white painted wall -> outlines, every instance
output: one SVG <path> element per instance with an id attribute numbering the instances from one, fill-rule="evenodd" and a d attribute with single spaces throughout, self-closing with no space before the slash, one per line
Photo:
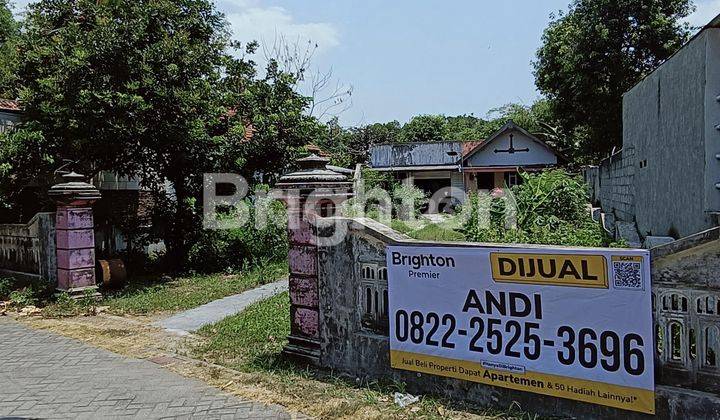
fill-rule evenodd
<path id="1" fill-rule="evenodd" d="M 469 157 L 466 165 L 470 167 L 507 166 L 553 165 L 557 164 L 557 157 L 552 151 L 542 144 L 535 141 L 524 134 L 516 130 L 509 130 L 502 134 Z M 514 134 L 513 145 L 515 149 L 521 149 L 528 148 L 530 152 L 503 153 L 494 151 L 497 150 L 505 150 L 509 148 L 509 138 L 510 134 Z"/>

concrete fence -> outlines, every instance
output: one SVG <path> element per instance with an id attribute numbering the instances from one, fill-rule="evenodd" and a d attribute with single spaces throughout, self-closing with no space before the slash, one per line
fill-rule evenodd
<path id="1" fill-rule="evenodd" d="M 37 213 L 27 224 L 0 224 L 0 276 L 5 275 L 27 280 L 44 279 L 50 282 L 56 282 L 57 276 L 56 244 L 55 233 L 55 213 Z"/>
<path id="2" fill-rule="evenodd" d="M 635 173 L 634 160 L 634 148 L 628 148 L 617 152 L 604 160 L 597 166 L 585 168 L 583 174 L 586 182 L 589 187 L 592 203 L 599 203 L 604 213 L 611 214 L 618 220 L 631 222 L 635 222 L 635 195 L 633 182 Z"/>
<path id="3" fill-rule="evenodd" d="M 588 418 L 641 418 L 641 414 L 595 405 L 453 379 L 391 369 L 389 357 L 386 250 L 388 245 L 476 247 L 483 245 L 468 243 L 439 243 L 413 240 L 369 219 L 333 219 L 342 226 L 347 225 L 349 233 L 340 243 L 329 246 L 317 245 L 317 290 L 312 292 L 312 300 L 317 302 L 319 313 L 311 331 L 306 331 L 320 344 L 316 360 L 319 365 L 364 381 L 383 379 L 405 382 L 409 392 L 445 395 L 456 400 L 464 400 L 507 408 L 516 401 L 522 408 L 543 414 Z M 720 399 L 716 394 L 720 387 L 720 349 L 718 339 L 720 320 L 720 230 L 715 229 L 652 250 L 654 317 L 656 332 L 656 411 L 659 418 L 720 418 Z M 290 295 L 293 306 L 308 300 L 308 291 L 291 285 Z M 292 313 L 294 329 L 302 331 L 307 323 L 302 314 Z M 334 224 L 324 227 L 318 226 L 318 237 L 329 237 L 338 226 Z"/>

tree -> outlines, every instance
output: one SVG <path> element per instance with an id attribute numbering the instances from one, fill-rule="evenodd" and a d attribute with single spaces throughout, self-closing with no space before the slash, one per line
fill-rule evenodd
<path id="1" fill-rule="evenodd" d="M 9 6 L 8 0 L 0 0 L 0 95 L 7 97 L 11 92 L 10 88 L 14 81 L 18 58 L 16 48 L 17 39 L 19 35 L 19 25 L 15 20 Z"/>
<path id="2" fill-rule="evenodd" d="M 174 195 L 165 201 L 164 223 L 158 223 L 170 252 L 178 264 L 182 262 L 200 224 L 198 208 L 201 202 L 202 174 L 206 172 L 239 172 L 249 175 L 260 169 L 280 170 L 291 159 L 292 149 L 305 141 L 309 132 L 317 129 L 313 120 L 303 115 L 308 101 L 293 90 L 295 78 L 279 70 L 276 62 L 271 62 L 262 79 L 257 76 L 254 62 L 231 56 L 231 49 L 240 45 L 230 42 L 226 21 L 209 0 L 138 0 L 129 2 L 117 0 L 81 0 L 68 2 L 42 0 L 30 6 L 18 44 L 20 59 L 16 89 L 23 101 L 27 123 L 1 143 L 0 164 L 11 165 L 9 180 L 15 183 L 13 190 L 30 182 L 49 183 L 52 174 L 64 158 L 75 161 L 75 168 L 89 176 L 104 171 L 136 177 L 147 187 L 163 195 L 165 180 L 172 184 Z M 258 44 L 245 44 L 247 53 L 254 52 Z"/>
<path id="3" fill-rule="evenodd" d="M 614 147 L 622 145 L 622 95 L 672 54 L 689 38 L 689 26 L 680 21 L 694 9 L 690 0 L 574 0 L 567 13 L 554 17 L 544 33 L 534 66 L 537 87 L 550 101 L 553 111 L 564 133 L 580 139 L 581 152 L 585 159 L 592 159 L 607 153 Z"/>
<path id="4" fill-rule="evenodd" d="M 446 117 L 445 131 L 448 140 L 459 141 L 477 141 L 486 138 L 488 134 L 488 121 L 478 118 L 473 115 L 462 115 L 458 116 L 452 116 Z"/>
<path id="5" fill-rule="evenodd" d="M 401 140 L 408 142 L 428 142 L 445 140 L 445 129 L 446 121 L 444 116 L 440 115 L 420 115 L 414 117 L 402 127 Z"/>

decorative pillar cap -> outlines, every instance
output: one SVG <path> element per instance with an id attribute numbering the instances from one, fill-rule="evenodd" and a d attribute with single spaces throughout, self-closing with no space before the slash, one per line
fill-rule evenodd
<path id="1" fill-rule="evenodd" d="M 48 195 L 60 204 L 73 205 L 89 204 L 101 198 L 101 193 L 94 185 L 90 184 L 85 181 L 86 177 L 73 171 L 69 173 L 62 175 L 62 182 L 51 187 L 48 192 Z"/>
<path id="2" fill-rule="evenodd" d="M 326 167 L 331 160 L 313 154 L 309 156 L 295 161 L 300 168 L 300 170 L 282 176 L 276 185 L 281 188 L 288 189 L 294 188 L 303 189 L 328 188 L 346 188 L 351 186 L 352 184 L 344 174 L 331 170 Z"/>

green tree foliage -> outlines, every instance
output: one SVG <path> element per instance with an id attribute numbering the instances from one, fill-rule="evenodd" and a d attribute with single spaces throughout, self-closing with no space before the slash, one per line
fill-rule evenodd
<path id="1" fill-rule="evenodd" d="M 0 0 L 0 95 L 7 98 L 12 91 L 8 88 L 13 85 L 18 58 L 17 51 L 17 39 L 19 35 L 19 24 L 16 22 L 10 9 L 8 0 Z"/>
<path id="2" fill-rule="evenodd" d="M 574 0 L 568 12 L 555 16 L 543 35 L 535 66 L 536 85 L 550 100 L 554 113 L 566 135 L 580 139 L 580 155 L 586 159 L 591 159 L 605 154 L 622 143 L 622 95 L 677 50 L 688 38 L 688 25 L 680 22 L 694 9 L 691 0 Z"/>
<path id="3" fill-rule="evenodd" d="M 27 122 L 2 142 L 0 164 L 10 176 L 1 181 L 14 183 L 7 190 L 16 191 L 29 183 L 50 184 L 51 175 L 65 158 L 77 162 L 75 169 L 91 176 L 103 170 L 136 177 L 159 194 L 164 193 L 164 181 L 171 181 L 175 197 L 161 201 L 159 219 L 154 223 L 179 261 L 183 261 L 200 224 L 199 211 L 203 172 L 237 172 L 250 176 L 255 170 L 282 171 L 296 149 L 320 128 L 316 122 L 302 113 L 309 101 L 294 91 L 296 76 L 279 70 L 277 62 L 271 61 L 263 77 L 258 77 L 254 63 L 230 54 L 240 46 L 229 41 L 228 23 L 209 0 L 81 0 L 68 2 L 41 0 L 29 6 L 18 45 L 20 60 L 15 88 L 23 102 Z M 254 52 L 257 43 L 244 45 L 245 52 Z"/>
<path id="4" fill-rule="evenodd" d="M 330 122 L 324 135 L 318 143 L 321 148 L 332 155 L 334 163 L 346 167 L 351 167 L 358 163 L 367 163 L 369 159 L 368 150 L 374 145 L 383 143 L 441 141 L 480 141 L 489 137 L 510 120 L 515 122 L 562 151 L 573 149 L 572 140 L 561 135 L 554 128 L 556 124 L 548 102 L 544 100 L 540 100 L 529 106 L 518 104 L 510 104 L 491 110 L 486 118 L 480 118 L 473 115 L 446 116 L 440 115 L 423 115 L 414 117 L 407 123 L 403 125 L 396 121 L 385 123 L 377 123 L 364 126 L 344 128 L 339 125 L 336 120 Z"/>
<path id="5" fill-rule="evenodd" d="M 378 144 L 395 142 L 399 139 L 401 131 L 400 123 L 396 121 L 385 123 L 376 123 L 363 126 L 344 128 L 339 125 L 337 119 L 332 119 L 327 125 L 324 135 L 318 137 L 318 146 L 332 155 L 333 163 L 340 166 L 352 168 L 356 163 L 366 163 L 369 159 L 368 151 L 371 146 Z"/>
<path id="6" fill-rule="evenodd" d="M 445 132 L 446 118 L 441 115 L 420 115 L 414 117 L 407 123 L 403 126 L 401 140 L 407 142 L 429 142 L 446 140 Z"/>

